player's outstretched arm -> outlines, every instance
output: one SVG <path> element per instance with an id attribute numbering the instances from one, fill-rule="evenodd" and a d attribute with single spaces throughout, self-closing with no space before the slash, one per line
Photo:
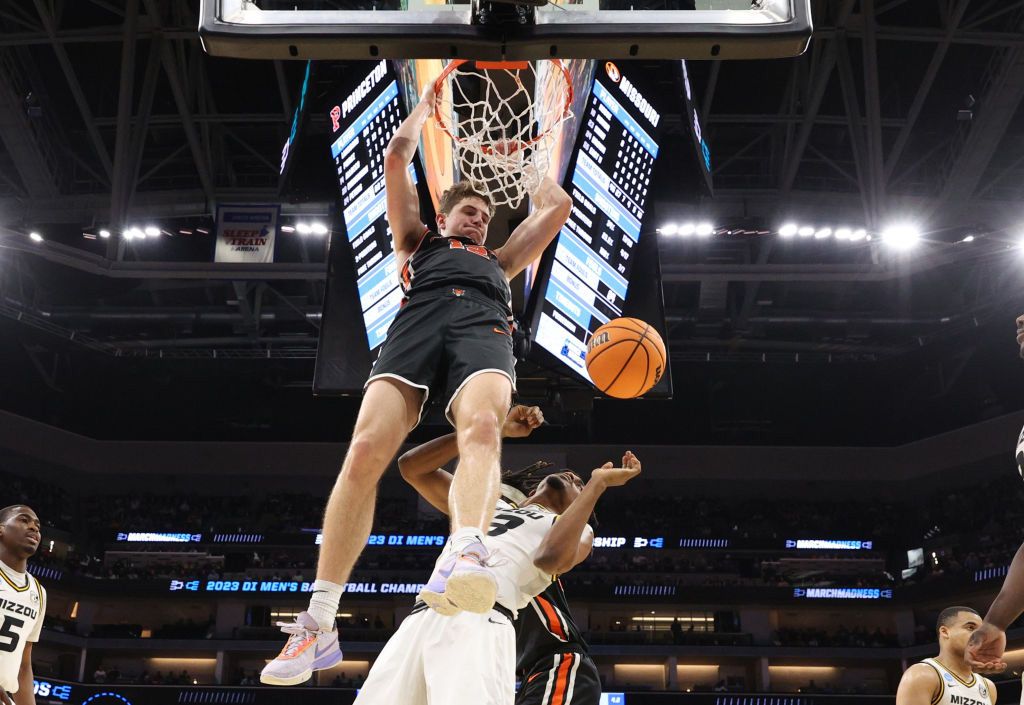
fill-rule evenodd
<path id="1" fill-rule="evenodd" d="M 32 665 L 31 656 L 33 643 L 26 641 L 19 670 L 18 679 L 18 691 L 12 697 L 15 705 L 36 705 L 34 693 L 34 675 Z"/>
<path id="2" fill-rule="evenodd" d="M 452 433 L 427 442 L 403 454 L 397 462 L 402 476 L 425 500 L 444 514 L 449 514 L 448 499 L 453 475 L 442 468 L 458 456 L 457 435 Z M 543 423 L 543 414 L 539 408 L 516 405 L 509 412 L 503 425 L 503 434 L 504 438 L 525 437 Z"/>
<path id="3" fill-rule="evenodd" d="M 600 468 L 593 471 L 581 494 L 559 518 L 545 537 L 535 556 L 534 565 L 546 573 L 557 575 L 567 572 L 587 558 L 592 550 L 593 530 L 586 524 L 596 506 L 598 500 L 607 488 L 622 485 L 641 473 L 641 462 L 630 450 L 622 458 L 622 466 L 617 468 L 609 462 Z"/>
<path id="4" fill-rule="evenodd" d="M 427 228 L 421 218 L 418 194 L 408 169 L 415 155 L 423 127 L 433 110 L 434 100 L 433 84 L 429 84 L 424 90 L 419 103 L 401 124 L 389 142 L 384 157 L 384 171 L 386 198 L 386 217 L 393 235 L 395 250 L 407 255 L 415 249 Z"/>
<path id="5" fill-rule="evenodd" d="M 533 212 L 513 231 L 505 245 L 494 252 L 507 278 L 512 279 L 540 256 L 567 221 L 572 207 L 572 201 L 568 194 L 550 177 L 544 177 L 537 189 L 531 196 L 534 207 Z"/>
<path id="6" fill-rule="evenodd" d="M 904 673 L 898 687 L 896 698 L 896 705 L 930 705 L 942 686 L 941 682 L 935 669 L 923 662 L 912 666 Z"/>

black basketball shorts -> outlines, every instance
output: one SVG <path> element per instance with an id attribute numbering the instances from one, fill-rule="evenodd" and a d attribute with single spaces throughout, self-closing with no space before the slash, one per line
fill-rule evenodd
<path id="1" fill-rule="evenodd" d="M 576 652 L 557 653 L 546 659 L 538 662 L 524 679 L 516 697 L 515 705 L 599 705 L 602 690 L 599 673 L 593 661 L 587 654 Z"/>
<path id="2" fill-rule="evenodd" d="M 486 372 L 496 372 L 504 375 L 510 380 L 514 393 L 516 380 L 511 326 L 500 306 L 475 290 L 453 287 L 416 294 L 399 312 L 388 331 L 386 340 L 372 369 L 366 386 L 376 379 L 393 378 L 425 391 L 420 417 L 429 398 L 441 398 L 445 403 L 445 413 L 450 423 L 455 424 L 451 406 L 454 399 L 471 378 Z"/>

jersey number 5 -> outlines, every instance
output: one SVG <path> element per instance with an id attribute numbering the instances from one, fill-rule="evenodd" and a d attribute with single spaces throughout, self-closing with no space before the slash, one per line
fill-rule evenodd
<path id="1" fill-rule="evenodd" d="M 499 514 L 495 516 L 490 525 L 490 529 L 487 535 L 493 537 L 501 535 L 525 523 L 524 519 L 515 515 L 505 514 Z"/>
<path id="2" fill-rule="evenodd" d="M 16 648 L 20 639 L 20 635 L 12 629 L 16 628 L 20 628 L 25 625 L 25 621 L 11 616 L 5 616 L 4 622 L 0 627 L 0 652 L 13 652 Z"/>

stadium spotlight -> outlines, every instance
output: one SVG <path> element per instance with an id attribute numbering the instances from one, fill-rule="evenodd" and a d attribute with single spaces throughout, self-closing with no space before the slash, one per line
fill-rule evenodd
<path id="1" fill-rule="evenodd" d="M 678 231 L 678 225 L 674 223 L 670 223 L 663 226 L 659 231 L 662 235 L 670 236 L 674 236 Z"/>
<path id="2" fill-rule="evenodd" d="M 315 222 L 311 224 L 311 228 L 312 234 L 319 236 L 327 235 L 328 229 L 323 223 L 319 222 Z"/>
<path id="3" fill-rule="evenodd" d="M 897 223 L 889 226 L 882 231 L 882 239 L 885 244 L 894 249 L 903 251 L 908 250 L 918 244 L 921 235 L 920 231 L 916 226 L 906 223 Z"/>
<path id="4" fill-rule="evenodd" d="M 106 229 L 101 229 L 99 232 L 99 237 L 105 239 L 109 239 L 111 235 L 110 231 Z"/>
<path id="5" fill-rule="evenodd" d="M 850 228 L 843 227 L 837 229 L 834 235 L 837 240 L 847 240 L 851 239 L 852 232 Z"/>
<path id="6" fill-rule="evenodd" d="M 143 239 L 145 238 L 145 234 L 140 228 L 133 226 L 124 231 L 123 235 L 125 240 Z"/>
<path id="7" fill-rule="evenodd" d="M 959 242 L 970 243 L 968 242 L 973 242 L 975 240 L 975 236 L 972 234 L 970 234 L 966 236 Z"/>
<path id="8" fill-rule="evenodd" d="M 778 233 L 781 237 L 790 238 L 797 234 L 798 227 L 795 223 L 786 223 L 779 228 Z"/>
<path id="9" fill-rule="evenodd" d="M 281 232 L 287 233 L 291 233 L 295 232 L 295 227 L 290 225 L 281 225 L 280 228 Z"/>
<path id="10" fill-rule="evenodd" d="M 35 231 L 32 231 L 29 236 L 31 240 L 35 242 L 40 243 L 44 241 L 44 239 L 41 234 Z"/>
<path id="11" fill-rule="evenodd" d="M 695 234 L 700 237 L 708 237 L 713 233 L 714 229 L 713 225 L 710 223 L 705 221 L 700 223 L 696 225 L 695 230 Z"/>
<path id="12" fill-rule="evenodd" d="M 691 222 L 687 222 L 679 227 L 679 235 L 683 237 L 689 237 L 694 234 L 696 228 L 695 224 Z"/>
<path id="13" fill-rule="evenodd" d="M 160 237 L 160 229 L 153 225 L 145 226 L 144 232 L 145 236 L 150 237 Z"/>
<path id="14" fill-rule="evenodd" d="M 312 230 L 309 224 L 302 222 L 298 222 L 296 225 L 297 232 L 301 235 L 306 235 L 310 234 Z"/>
<path id="15" fill-rule="evenodd" d="M 862 228 L 853 231 L 850 236 L 850 241 L 857 241 L 864 240 L 867 236 L 866 230 Z"/>
<path id="16" fill-rule="evenodd" d="M 803 226 L 798 229 L 798 235 L 805 238 L 810 237 L 815 234 L 815 228 L 811 226 Z"/>
<path id="17" fill-rule="evenodd" d="M 823 239 L 827 238 L 831 236 L 833 232 L 831 228 L 826 227 L 820 229 L 816 231 L 814 235 L 815 239 Z"/>

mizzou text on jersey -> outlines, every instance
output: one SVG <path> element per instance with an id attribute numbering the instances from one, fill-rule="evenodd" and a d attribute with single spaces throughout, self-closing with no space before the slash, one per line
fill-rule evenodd
<path id="1" fill-rule="evenodd" d="M 26 642 L 35 642 L 39 640 L 46 608 L 46 592 L 36 579 L 28 573 L 18 574 L 0 565 L 0 688 L 12 694 L 18 690 L 18 677 Z"/>

